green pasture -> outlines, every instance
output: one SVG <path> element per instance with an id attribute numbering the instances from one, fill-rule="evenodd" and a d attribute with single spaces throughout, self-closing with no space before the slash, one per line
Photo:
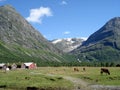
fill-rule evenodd
<path id="1" fill-rule="evenodd" d="M 85 80 L 85 81 L 90 83 L 91 84 L 96 84 L 107 85 L 111 85 L 120 86 L 120 67 L 103 67 L 109 69 L 110 73 L 110 75 L 106 75 L 104 72 L 102 76 L 100 73 L 100 71 L 101 67 L 85 67 L 86 71 L 83 71 L 83 67 L 42 67 L 38 69 L 41 70 L 39 71 L 45 74 L 51 74 L 55 75 L 68 76 L 79 78 Z M 74 72 L 74 68 L 78 68 L 79 70 L 79 72 L 75 71 Z"/>
<path id="2" fill-rule="evenodd" d="M 74 71 L 74 69 L 75 67 L 39 67 L 39 68 L 32 70 L 27 70 L 29 69 L 24 70 L 24 69 L 13 70 L 5 72 L 2 70 L 0 70 L 0 87 L 5 85 L 5 86 L 10 89 L 6 89 L 8 90 L 12 89 L 10 88 L 17 90 L 24 90 L 28 87 L 32 87 L 45 88 L 49 90 L 71 90 L 69 89 L 73 88 L 73 83 L 69 81 L 64 79 L 65 76 L 68 76 L 82 79 L 87 82 L 91 84 L 95 84 L 110 85 L 120 86 L 120 68 L 118 67 L 105 67 L 109 69 L 111 74 L 109 75 L 103 74 L 102 76 L 100 73 L 100 68 L 102 67 L 85 67 L 86 71 L 83 71 L 83 67 L 77 67 L 79 70 L 80 71 Z M 58 89 L 59 88 L 61 89 Z"/>
<path id="3" fill-rule="evenodd" d="M 84 80 L 90 83 L 90 84 L 94 84 L 107 85 L 111 85 L 120 86 L 120 67 L 105 67 L 105 68 L 109 69 L 110 73 L 110 75 L 106 75 L 106 73 L 103 73 L 103 75 L 100 74 L 100 71 L 101 67 L 85 67 L 86 69 L 86 71 L 82 71 L 82 68 L 81 67 L 79 68 L 81 71 L 76 73 L 77 74 L 72 74 L 72 76 L 83 79 Z"/>
<path id="4" fill-rule="evenodd" d="M 63 78 L 63 77 L 51 75 L 52 74 L 44 74 L 41 69 L 36 69 L 38 70 L 21 70 L 7 71 L 5 74 L 5 72 L 1 70 L 0 73 L 0 88 L 1 86 L 5 86 L 10 89 L 7 89 L 7 90 L 11 89 L 18 90 L 26 90 L 27 87 L 36 87 L 42 89 L 42 88 L 46 90 L 48 89 L 49 90 L 55 90 L 59 88 L 64 89 L 62 90 L 66 90 L 66 88 L 68 89 L 69 87 L 69 89 L 73 87 L 71 82 L 64 79 Z"/>

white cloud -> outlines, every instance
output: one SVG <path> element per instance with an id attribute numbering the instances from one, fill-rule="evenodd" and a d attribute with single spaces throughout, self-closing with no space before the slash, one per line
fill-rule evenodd
<path id="1" fill-rule="evenodd" d="M 71 33 L 68 31 L 66 31 L 62 34 L 67 35 Z"/>
<path id="2" fill-rule="evenodd" d="M 62 1 L 61 4 L 62 5 L 67 5 L 67 2 L 66 1 Z"/>
<path id="3" fill-rule="evenodd" d="M 32 9 L 31 8 L 29 17 L 26 18 L 26 20 L 30 21 L 28 22 L 40 23 L 41 25 L 42 21 L 43 17 L 47 16 L 45 17 L 52 16 L 52 12 L 50 8 L 46 7 L 39 7 L 41 8 Z"/>

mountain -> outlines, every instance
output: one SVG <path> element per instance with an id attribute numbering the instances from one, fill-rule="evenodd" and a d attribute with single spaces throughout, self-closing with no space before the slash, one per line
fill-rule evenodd
<path id="1" fill-rule="evenodd" d="M 112 19 L 107 22 L 104 26 L 94 33 L 79 47 L 71 52 L 72 54 L 77 55 L 78 58 L 83 60 L 92 61 L 109 61 L 118 62 L 116 61 L 120 62 L 120 17 L 116 17 Z"/>
<path id="2" fill-rule="evenodd" d="M 62 39 L 57 39 L 52 41 L 53 44 L 62 51 L 66 53 L 67 53 L 75 49 L 82 44 L 85 40 L 86 39 L 78 38 L 66 38 Z"/>
<path id="3" fill-rule="evenodd" d="M 60 62 L 64 60 L 65 59 L 61 56 L 62 54 L 59 49 L 58 49 L 51 43 L 42 36 L 41 33 L 36 30 L 20 15 L 13 7 L 9 5 L 4 5 L 6 6 L 0 6 L 0 62 L 4 62 L 25 61 L 53 61 Z"/>

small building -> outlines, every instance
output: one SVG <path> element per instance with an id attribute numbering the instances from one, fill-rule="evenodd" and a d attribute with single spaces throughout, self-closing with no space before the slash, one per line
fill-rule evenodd
<path id="1" fill-rule="evenodd" d="M 32 62 L 26 62 L 28 63 L 23 63 L 21 66 L 21 68 L 26 69 L 24 68 L 31 69 L 36 69 L 37 68 L 36 63 Z"/>
<path id="2" fill-rule="evenodd" d="M 11 66 L 12 71 L 13 70 L 17 69 L 17 66 L 14 62 Z"/>
<path id="3" fill-rule="evenodd" d="M 1 63 L 0 65 L 0 69 L 4 70 L 6 71 L 4 72 L 9 71 L 9 70 L 8 66 L 4 63 Z"/>
<path id="4" fill-rule="evenodd" d="M 0 63 L 0 69 L 1 69 L 6 65 L 4 63 Z"/>

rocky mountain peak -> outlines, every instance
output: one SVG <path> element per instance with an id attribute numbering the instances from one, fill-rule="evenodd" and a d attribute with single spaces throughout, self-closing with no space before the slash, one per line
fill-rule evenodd
<path id="1" fill-rule="evenodd" d="M 79 57 L 84 60 L 93 61 L 95 60 L 100 61 L 113 61 L 111 60 L 115 61 L 113 60 L 119 61 L 120 55 L 119 56 L 120 50 L 120 17 L 117 17 L 113 18 L 110 20 L 102 27 L 97 31 L 90 36 L 81 46 L 71 52 L 78 55 L 78 57 Z"/>
<path id="2" fill-rule="evenodd" d="M 116 39 L 116 36 L 120 35 L 120 17 L 116 17 L 110 20 L 101 28 L 90 36 L 88 39 L 83 45 L 87 45 L 94 44 L 100 41 L 104 41 L 103 40 L 105 41 L 108 40 L 109 41 L 111 37 L 112 41 Z"/>
<path id="3" fill-rule="evenodd" d="M 3 51 L 1 52 L 0 53 L 0 57 L 3 57 L 3 59 L 7 57 L 10 61 L 10 58 L 16 58 L 16 60 L 24 59 L 26 57 L 30 59 L 35 58 L 42 60 L 46 60 L 59 61 L 58 57 L 59 58 L 63 58 L 60 56 L 56 54 L 61 54 L 60 50 L 57 49 L 54 45 L 44 38 L 42 34 L 38 31 L 34 29 L 34 27 L 27 22 L 13 7 L 9 5 L 4 5 L 6 6 L 0 6 L 0 51 Z M 4 50 L 4 54 L 3 52 Z M 47 57 L 46 55 L 47 53 Z"/>

